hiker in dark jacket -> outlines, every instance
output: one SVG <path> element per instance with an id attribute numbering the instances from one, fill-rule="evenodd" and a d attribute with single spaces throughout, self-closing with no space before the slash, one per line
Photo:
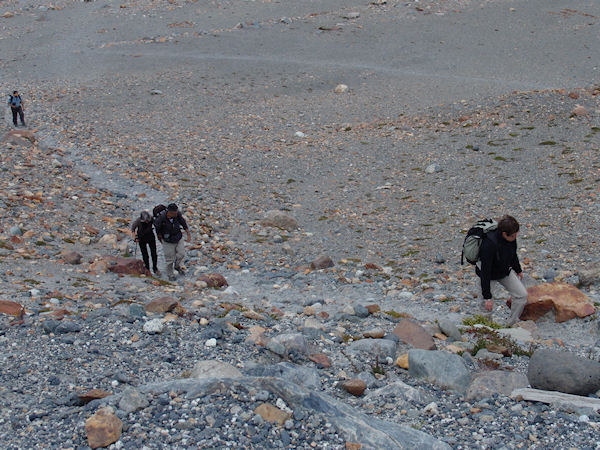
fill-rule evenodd
<path id="1" fill-rule="evenodd" d="M 26 125 L 24 119 L 24 104 L 19 93 L 15 90 L 12 95 L 9 96 L 8 104 L 10 105 L 12 113 L 12 117 L 15 128 L 18 127 L 17 116 L 19 116 L 22 126 L 25 127 Z"/>
<path id="2" fill-rule="evenodd" d="M 174 281 L 176 278 L 174 268 L 181 275 L 186 274 L 181 264 L 185 255 L 185 246 L 182 237 L 182 229 L 186 231 L 186 241 L 190 243 L 191 235 L 187 223 L 183 217 L 176 204 L 172 203 L 167 206 L 167 209 L 159 213 L 155 220 L 155 225 L 157 236 L 162 245 L 166 264 L 166 269 L 169 280 Z"/>
<path id="3" fill-rule="evenodd" d="M 527 301 L 527 291 L 522 282 L 523 274 L 517 254 L 517 237 L 519 230 L 519 224 L 514 217 L 507 215 L 499 220 L 497 229 L 488 233 L 481 243 L 480 252 L 480 260 L 476 266 L 476 272 L 481 280 L 481 287 L 486 309 L 491 310 L 493 305 L 491 301 L 492 297 L 490 286 L 492 280 L 499 282 L 512 295 L 511 313 L 507 325 L 512 325 L 518 321 Z"/>
<path id="4" fill-rule="evenodd" d="M 156 241 L 153 226 L 153 219 L 149 212 L 145 211 L 142 211 L 139 217 L 132 223 L 131 227 L 132 237 L 139 245 L 144 263 L 146 268 L 150 270 L 149 263 L 148 246 L 152 257 L 153 271 L 158 277 L 161 274 L 157 266 L 157 252 Z"/>

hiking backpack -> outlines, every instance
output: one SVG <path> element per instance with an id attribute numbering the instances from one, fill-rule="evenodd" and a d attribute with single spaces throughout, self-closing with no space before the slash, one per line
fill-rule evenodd
<path id="1" fill-rule="evenodd" d="M 155 219 L 159 216 L 161 212 L 166 210 L 167 208 L 165 205 L 161 204 L 160 204 L 153 208 L 153 216 Z"/>
<path id="2" fill-rule="evenodd" d="M 497 229 L 497 222 L 492 219 L 483 219 L 476 222 L 468 231 L 463 244 L 461 258 L 461 265 L 464 265 L 464 258 L 469 263 L 474 265 L 478 262 L 480 258 L 479 254 L 482 240 L 484 239 L 487 233 Z"/>

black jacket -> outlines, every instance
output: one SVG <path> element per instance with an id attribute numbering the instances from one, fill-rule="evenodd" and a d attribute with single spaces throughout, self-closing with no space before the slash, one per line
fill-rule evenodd
<path id="1" fill-rule="evenodd" d="M 153 222 L 148 223 L 144 222 L 139 217 L 131 224 L 131 230 L 136 231 L 137 235 L 139 241 L 147 242 L 154 241 L 155 239 L 153 227 Z"/>
<path id="2" fill-rule="evenodd" d="M 481 288 L 484 299 L 491 299 L 490 281 L 500 279 L 509 275 L 511 268 L 518 274 L 522 272 L 517 253 L 517 241 L 509 242 L 504 239 L 498 229 L 488 233 L 482 241 L 480 249 L 480 254 L 481 270 L 478 266 L 475 271 L 481 279 Z"/>
<path id="3" fill-rule="evenodd" d="M 167 218 L 167 211 L 165 210 L 160 213 L 156 218 L 154 223 L 157 236 L 161 239 L 168 243 L 176 243 L 180 241 L 182 237 L 181 229 L 187 230 L 188 228 L 187 224 L 180 211 L 178 214 L 172 221 Z"/>

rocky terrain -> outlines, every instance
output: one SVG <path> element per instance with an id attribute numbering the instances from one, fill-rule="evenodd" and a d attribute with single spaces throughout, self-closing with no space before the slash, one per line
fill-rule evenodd
<path id="1" fill-rule="evenodd" d="M 0 342 L 0 440 L 6 448 L 568 448 L 600 448 L 600 326 L 596 314 L 576 309 L 600 307 L 600 85 L 597 78 L 599 5 L 578 0 L 566 9 L 559 1 L 311 1 L 288 3 L 261 1 L 109 1 L 37 3 L 12 0 L 0 3 L 2 92 L 22 91 L 28 128 L 13 128 L 8 110 L 3 120 L 0 180 Z M 499 287 L 491 314 L 482 309 L 478 280 L 469 264 L 460 266 L 460 249 L 466 230 L 475 220 L 509 213 L 520 220 L 519 251 L 528 286 L 553 285 L 569 291 L 550 312 L 540 311 L 544 298 L 514 328 L 505 328 L 507 295 Z M 186 274 L 173 282 L 145 274 L 128 227 L 141 210 L 172 201 L 179 203 L 193 231 L 185 262 Z M 540 390 L 556 392 L 540 402 Z"/>

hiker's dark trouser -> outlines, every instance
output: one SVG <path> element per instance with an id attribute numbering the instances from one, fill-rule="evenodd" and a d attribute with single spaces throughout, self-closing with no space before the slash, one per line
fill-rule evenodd
<path id="1" fill-rule="evenodd" d="M 17 107 L 11 107 L 14 125 L 17 126 L 18 124 L 17 120 L 17 116 L 19 116 L 21 121 L 22 125 L 25 125 L 24 119 L 24 115 L 23 110 L 21 106 Z"/>
<path id="2" fill-rule="evenodd" d="M 157 254 L 156 241 L 154 237 L 150 239 L 138 239 L 138 241 L 142 255 L 142 258 L 147 269 L 150 270 L 149 262 L 149 258 L 147 246 L 149 246 L 153 264 L 152 268 L 153 272 L 157 270 Z"/>

